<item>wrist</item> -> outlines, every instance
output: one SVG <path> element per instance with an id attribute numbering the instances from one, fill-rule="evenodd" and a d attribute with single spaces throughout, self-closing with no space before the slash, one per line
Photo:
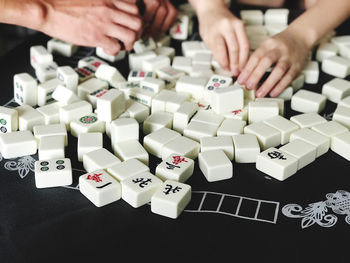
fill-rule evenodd
<path id="1" fill-rule="evenodd" d="M 321 36 L 318 36 L 318 34 L 316 30 L 312 27 L 310 27 L 304 26 L 303 28 L 299 28 L 299 25 L 295 25 L 291 24 L 286 30 L 286 32 L 296 39 L 298 39 L 304 44 L 306 48 L 311 49 L 318 41 Z"/>
<path id="2" fill-rule="evenodd" d="M 2 11 L 0 15 L 0 22 L 17 25 L 37 30 L 40 30 L 45 21 L 46 13 L 46 7 L 43 1 L 29 0 L 31 1 L 13 0 L 2 0 L 1 3 L 1 9 Z"/>

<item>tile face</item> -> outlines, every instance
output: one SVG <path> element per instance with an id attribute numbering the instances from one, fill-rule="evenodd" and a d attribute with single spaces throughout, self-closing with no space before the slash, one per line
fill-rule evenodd
<path id="1" fill-rule="evenodd" d="M 122 92 L 116 89 L 111 89 L 101 96 L 102 97 L 97 98 L 97 108 L 98 112 L 97 114 L 99 119 L 103 121 L 111 121 L 120 116 L 125 110 L 126 105 L 125 102 L 125 98 Z"/>
<path id="2" fill-rule="evenodd" d="M 171 218 L 176 219 L 182 212 L 191 200 L 191 186 L 186 184 L 181 183 L 170 180 L 166 180 L 163 184 L 154 194 L 151 199 L 151 211 L 154 213 Z"/>
<path id="3" fill-rule="evenodd" d="M 199 77 L 182 76 L 177 82 L 175 88 L 177 92 L 186 92 L 191 94 L 193 98 L 200 100 L 204 97 L 204 89 L 207 83 L 207 78 Z"/>
<path id="4" fill-rule="evenodd" d="M 162 156 L 162 149 L 164 145 L 177 138 L 181 136 L 181 134 L 177 132 L 167 128 L 162 128 L 145 136 L 143 140 L 143 144 L 145 149 L 151 154 L 159 158 L 163 157 Z"/>
<path id="5" fill-rule="evenodd" d="M 181 104 L 181 106 L 174 112 L 173 119 L 173 129 L 178 132 L 183 133 L 183 131 L 188 124 L 193 115 L 198 111 L 198 105 L 195 103 L 187 101 L 186 101 Z"/>
<path id="6" fill-rule="evenodd" d="M 53 78 L 37 86 L 37 105 L 39 106 L 43 106 L 50 103 L 54 102 L 54 98 L 52 98 L 52 95 L 55 89 L 60 85 L 64 85 L 62 81 L 57 78 Z"/>
<path id="7" fill-rule="evenodd" d="M 59 109 L 60 107 L 59 102 L 55 102 L 50 104 L 36 108 L 37 111 L 41 113 L 44 117 L 44 124 L 47 125 L 53 124 L 57 124 L 60 122 L 59 119 Z"/>
<path id="8" fill-rule="evenodd" d="M 203 138 L 200 140 L 201 148 L 201 152 L 202 152 L 219 149 L 223 150 L 227 157 L 232 161 L 234 157 L 234 150 L 233 141 L 231 136 L 219 136 L 217 137 L 209 137 Z"/>
<path id="9" fill-rule="evenodd" d="M 85 133 L 79 134 L 78 138 L 77 151 L 78 155 L 78 159 L 81 163 L 83 160 L 83 155 L 89 152 L 103 148 L 103 137 L 102 133 L 98 132 L 93 132 L 95 133 Z"/>
<path id="10" fill-rule="evenodd" d="M 327 122 L 327 120 L 320 115 L 316 113 L 304 113 L 306 114 L 301 114 L 292 116 L 290 119 L 290 120 L 296 124 L 301 128 L 310 128 L 317 125 L 322 124 Z"/>
<path id="11" fill-rule="evenodd" d="M 80 101 L 61 107 L 59 110 L 60 119 L 60 123 L 64 123 L 68 129 L 66 130 L 70 130 L 70 122 L 75 119 L 77 119 L 90 114 L 92 113 L 92 108 L 91 104 L 86 101 Z"/>
<path id="12" fill-rule="evenodd" d="M 45 161 L 41 160 L 35 162 L 34 166 L 35 172 L 35 183 L 37 188 L 44 188 L 62 186 L 68 185 L 72 184 L 72 169 L 70 159 L 66 158 L 60 159 L 53 159 Z"/>
<path id="13" fill-rule="evenodd" d="M 256 165 L 256 169 L 278 180 L 283 181 L 297 172 L 298 166 L 298 159 L 278 149 L 274 148 L 269 148 L 263 152 L 258 155 Z"/>
<path id="14" fill-rule="evenodd" d="M 87 153 L 83 155 L 83 165 L 86 171 L 89 172 L 101 169 L 106 169 L 111 166 L 112 166 L 121 162 L 117 157 L 106 149 L 104 148 L 100 148 L 102 149 L 95 150 Z"/>
<path id="15" fill-rule="evenodd" d="M 18 129 L 21 131 L 29 130 L 32 131 L 34 126 L 39 125 L 43 125 L 45 121 L 44 117 L 40 112 L 28 105 L 24 104 L 23 105 L 16 107 L 15 110 L 17 110 L 18 114 Z"/>
<path id="16" fill-rule="evenodd" d="M 79 82 L 79 76 L 78 74 L 72 67 L 68 66 L 61 66 L 63 67 L 58 67 L 57 72 L 57 78 L 64 83 L 65 86 L 69 89 L 75 92 L 77 91 L 77 87 Z"/>
<path id="17" fill-rule="evenodd" d="M 232 163 L 228 158 L 225 153 L 221 150 L 210 150 L 212 151 L 203 152 L 199 153 L 198 157 L 199 165 L 200 170 L 201 170 L 208 182 L 220 181 L 232 178 L 233 174 L 233 167 Z"/>
<path id="18" fill-rule="evenodd" d="M 243 134 L 239 135 L 235 135 L 234 134 L 233 139 L 235 150 L 235 162 L 238 163 L 255 163 L 256 161 L 257 156 L 260 152 L 260 147 L 256 136 L 252 134 Z"/>
<path id="19" fill-rule="evenodd" d="M 223 88 L 228 87 L 232 84 L 232 78 L 220 75 L 214 74 L 209 80 L 205 88 L 204 93 L 204 100 L 211 104 L 212 103 L 211 99 L 213 94 L 213 91 L 219 88 Z"/>
<path id="20" fill-rule="evenodd" d="M 33 133 L 35 138 L 39 141 L 40 141 L 40 139 L 46 136 L 60 135 L 64 136 L 65 140 L 65 142 L 64 146 L 67 146 L 68 144 L 68 137 L 67 130 L 64 124 L 52 124 L 48 125 L 42 125 L 34 126 L 33 129 Z"/>
<path id="21" fill-rule="evenodd" d="M 18 128 L 18 113 L 16 110 L 9 108 L 1 106 L 0 107 L 0 133 L 9 133 L 17 130 Z"/>
<path id="22" fill-rule="evenodd" d="M 316 147 L 308 143 L 298 139 L 295 140 L 285 145 L 278 149 L 280 150 L 291 155 L 298 159 L 298 170 L 301 169 L 311 163 L 316 159 Z"/>
<path id="23" fill-rule="evenodd" d="M 67 88 L 62 85 L 58 85 L 55 89 L 52 94 L 52 98 L 57 101 L 65 105 L 66 105 L 79 101 L 80 99 L 73 91 Z"/>
<path id="24" fill-rule="evenodd" d="M 70 126 L 71 134 L 76 137 L 77 137 L 81 134 L 87 133 L 98 132 L 104 133 L 105 131 L 105 122 L 98 119 L 97 115 L 93 113 L 90 114 L 86 115 L 85 115 L 73 120 L 70 122 Z"/>
<path id="25" fill-rule="evenodd" d="M 95 206 L 100 207 L 109 204 L 118 200 L 121 198 L 121 187 L 120 183 L 116 181 L 113 177 L 104 170 L 98 170 L 79 176 L 79 186 L 80 192 L 92 202 Z"/>
<path id="26" fill-rule="evenodd" d="M 333 136 L 332 139 L 331 146 L 331 150 L 333 151 L 347 160 L 350 161 L 350 132 L 345 132 L 347 133 L 343 133 Z"/>
<path id="27" fill-rule="evenodd" d="M 13 158 L 29 155 L 35 154 L 37 151 L 37 142 L 33 134 L 29 131 L 17 131 L 10 133 L 0 134 L 0 148 L 1 154 L 4 158 L 8 159 Z"/>
<path id="28" fill-rule="evenodd" d="M 290 140 L 291 142 L 294 140 L 299 139 L 308 143 L 316 147 L 317 151 L 316 157 L 318 157 L 324 154 L 329 150 L 330 144 L 330 138 L 320 134 L 313 130 L 306 128 L 299 130 L 295 132 L 290 136 Z"/>
<path id="29" fill-rule="evenodd" d="M 254 123 L 249 125 L 244 128 L 244 133 L 252 134 L 256 136 L 259 142 L 261 149 L 265 150 L 271 147 L 273 147 L 277 146 L 281 144 L 281 132 L 278 130 L 262 122 L 257 122 L 259 123 Z"/>
<path id="30" fill-rule="evenodd" d="M 112 166 L 108 168 L 107 167 L 108 174 L 109 173 L 115 178 L 119 181 L 122 181 L 128 178 L 136 175 L 142 173 L 149 172 L 149 167 L 140 161 L 136 159 L 130 159 Z"/>
<path id="31" fill-rule="evenodd" d="M 213 91 L 210 103 L 211 103 L 213 109 L 217 114 L 221 114 L 239 108 L 243 108 L 244 104 L 244 93 L 242 88 L 240 87 L 234 86 L 230 86 L 228 87 L 218 88 Z"/>
<path id="32" fill-rule="evenodd" d="M 200 150 L 200 144 L 197 142 L 193 140 L 183 136 L 180 136 L 169 142 L 163 146 L 162 151 L 162 157 L 163 161 L 165 159 L 172 154 L 175 153 L 179 154 L 194 160 L 198 157 L 198 154 Z"/>
<path id="33" fill-rule="evenodd" d="M 111 122 L 111 136 L 112 144 L 123 141 L 132 140 L 139 140 L 139 125 L 137 121 L 135 119 L 131 118 L 120 118 Z"/>
<path id="34" fill-rule="evenodd" d="M 318 93 L 301 89 L 303 90 L 300 90 L 294 94 L 291 100 L 291 108 L 296 111 L 304 113 L 308 113 L 312 112 L 319 113 L 325 109 L 327 97 L 323 95 Z"/>
<path id="35" fill-rule="evenodd" d="M 207 110 L 199 110 L 193 117 L 191 120 L 192 121 L 201 122 L 207 124 L 208 124 L 219 127 L 224 120 L 225 118 L 222 116 L 214 113 L 214 112 Z"/>
<path id="36" fill-rule="evenodd" d="M 167 180 L 171 180 L 183 183 L 187 181 L 192 175 L 194 170 L 194 162 L 192 159 L 176 154 L 171 154 L 171 155 L 159 164 L 156 168 L 156 176 L 164 181 Z"/>
<path id="37" fill-rule="evenodd" d="M 151 201 L 153 194 L 160 188 L 163 183 L 161 180 L 149 172 L 145 172 L 126 179 L 121 182 L 122 188 L 123 189 L 122 194 L 122 199 L 128 203 L 135 208 L 137 208 Z"/>

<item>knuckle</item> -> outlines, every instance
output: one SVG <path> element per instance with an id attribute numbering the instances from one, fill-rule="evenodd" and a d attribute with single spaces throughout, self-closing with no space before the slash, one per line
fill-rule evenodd
<path id="1" fill-rule="evenodd" d="M 286 62 L 280 62 L 276 67 L 276 69 L 280 70 L 282 72 L 286 72 L 289 68 L 289 64 Z"/>
<path id="2" fill-rule="evenodd" d="M 143 26 L 143 22 L 142 19 L 137 17 L 137 18 L 134 19 L 135 28 L 138 32 L 139 31 L 141 30 Z"/>

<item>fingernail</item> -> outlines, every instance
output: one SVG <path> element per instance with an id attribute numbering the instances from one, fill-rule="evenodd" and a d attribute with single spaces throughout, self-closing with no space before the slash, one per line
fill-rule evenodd
<path id="1" fill-rule="evenodd" d="M 241 73 L 238 77 L 238 79 L 237 80 L 240 85 L 243 85 L 245 80 L 245 76 L 244 73 Z"/>
<path id="2" fill-rule="evenodd" d="M 261 95 L 263 95 L 262 91 L 258 90 L 257 92 L 256 90 L 256 96 L 259 97 L 264 97 Z"/>
<path id="3" fill-rule="evenodd" d="M 240 72 L 239 71 L 238 69 L 235 69 L 230 72 L 236 77 L 238 76 Z"/>

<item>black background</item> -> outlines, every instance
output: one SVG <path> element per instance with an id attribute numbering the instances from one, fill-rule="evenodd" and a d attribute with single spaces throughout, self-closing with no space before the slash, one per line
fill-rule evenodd
<path id="1" fill-rule="evenodd" d="M 350 227 L 344 220 L 345 216 L 337 215 L 338 221 L 332 228 L 325 228 L 315 224 L 307 228 L 301 228 L 301 220 L 285 217 L 280 210 L 276 224 L 255 221 L 213 213 L 194 213 L 184 212 L 175 220 L 153 214 L 148 205 L 135 209 L 122 200 L 100 208 L 96 207 L 76 189 L 63 188 L 35 189 L 33 171 L 22 179 L 16 171 L 8 171 L 2 168 L 8 160 L 1 160 L 0 168 L 0 262 L 70 262 L 74 260 L 78 262 L 105 262 L 109 260 L 115 262 L 189 262 L 321 262 L 348 262 L 349 232 Z M 188 181 L 194 191 L 208 191 L 274 201 L 280 203 L 280 209 L 287 204 L 296 203 L 305 208 L 308 204 L 326 200 L 325 195 L 341 189 L 350 191 L 349 162 L 330 151 L 282 183 L 268 177 L 256 170 L 254 164 L 234 164 L 234 174 L 232 179 L 208 184 L 197 165 L 194 174 Z M 4 105 L 12 98 L 13 74 L 25 72 L 35 75 L 29 63 L 29 47 L 39 44 L 46 45 L 48 37 L 40 34 L 30 39 L 0 60 L 0 82 L 2 94 L 0 98 L 0 104 Z M 81 163 L 77 162 L 76 149 L 77 139 L 70 136 L 66 155 L 71 158 L 75 169 L 73 187 L 77 186 L 78 177 L 83 173 Z M 69 59 L 58 56 L 53 57 L 58 64 L 76 66 L 77 60 L 91 53 L 94 49 L 82 48 L 73 58 Z M 333 78 L 321 72 L 319 84 L 313 85 L 304 85 L 306 89 L 321 92 L 322 84 Z M 114 64 L 126 77 L 129 71 L 126 59 Z M 324 114 L 333 113 L 336 105 L 328 101 Z M 151 156 L 150 166 L 152 173 L 160 160 Z M 338 34 L 349 32 L 348 22 L 337 30 Z M 285 117 L 289 117 L 299 113 L 291 111 L 287 101 Z M 180 42 L 175 41 L 171 44 L 177 48 L 177 56 L 180 52 Z M 105 148 L 110 149 L 109 140 L 104 136 Z M 296 10 L 292 10 L 291 20 L 300 13 Z M 197 39 L 199 34 L 194 34 L 191 39 Z"/>

